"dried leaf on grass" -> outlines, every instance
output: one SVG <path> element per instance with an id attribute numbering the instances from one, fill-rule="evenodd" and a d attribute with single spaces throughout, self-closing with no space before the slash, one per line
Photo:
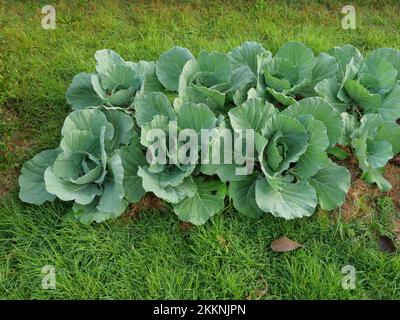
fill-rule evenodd
<path id="1" fill-rule="evenodd" d="M 302 247 L 304 246 L 292 240 L 285 236 L 283 236 L 273 241 L 270 246 L 273 251 L 276 252 L 286 252 L 295 250 L 300 247 Z"/>
<path id="2" fill-rule="evenodd" d="M 396 250 L 396 248 L 392 239 L 386 236 L 380 236 L 378 242 L 379 248 L 382 252 L 391 253 L 395 252 Z"/>

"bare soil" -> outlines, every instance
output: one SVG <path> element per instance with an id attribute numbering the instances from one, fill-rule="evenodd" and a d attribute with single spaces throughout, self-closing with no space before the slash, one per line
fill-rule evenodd
<path id="1" fill-rule="evenodd" d="M 19 174 L 19 170 L 16 168 L 12 168 L 6 170 L 0 171 L 0 199 L 7 193 L 15 189 L 17 182 Z"/>
<path id="2" fill-rule="evenodd" d="M 155 196 L 153 193 L 147 193 L 138 203 L 132 204 L 129 205 L 128 210 L 124 215 L 123 218 L 126 219 L 134 218 L 134 219 L 139 217 L 140 212 L 147 209 L 155 209 L 159 210 L 165 208 L 165 205 L 163 201 Z"/>
<path id="3" fill-rule="evenodd" d="M 349 169 L 351 177 L 351 185 L 345 201 L 341 208 L 341 212 L 345 220 L 350 220 L 371 214 L 376 205 L 376 199 L 381 196 L 388 196 L 392 198 L 398 210 L 400 210 L 400 158 L 398 155 L 386 165 L 384 177 L 391 183 L 393 188 L 390 192 L 386 193 L 381 192 L 377 186 L 368 184 L 361 179 L 362 173 L 358 166 L 357 160 L 352 154 L 349 158 L 343 161 L 336 161 L 341 165 L 345 166 Z"/>

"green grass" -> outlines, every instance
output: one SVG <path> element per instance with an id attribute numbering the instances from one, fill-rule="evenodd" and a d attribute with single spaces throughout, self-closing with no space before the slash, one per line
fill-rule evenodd
<path id="1" fill-rule="evenodd" d="M 368 224 L 359 222 L 346 223 L 325 216 L 288 222 L 268 216 L 255 222 L 228 210 L 203 226 L 195 228 L 187 233 L 181 232 L 173 212 L 147 212 L 142 214 L 138 220 L 126 221 L 122 219 L 100 225 L 86 227 L 68 222 L 61 218 L 66 208 L 58 203 L 40 207 L 24 206 L 14 200 L 4 204 L 0 218 L 2 246 L 5 256 L 2 260 L 0 290 L 4 298 L 109 298 L 113 299 L 148 298 L 186 299 L 208 298 L 313 299 L 353 298 L 366 299 L 399 298 L 400 256 L 379 253 L 374 235 Z M 306 246 L 294 252 L 282 254 L 271 252 L 268 244 L 283 233 Z M 41 268 L 46 265 L 53 265 L 56 269 L 57 290 L 43 290 L 41 286 Z M 349 264 L 357 268 L 356 290 L 344 290 L 341 286 L 341 268 Z"/>
<path id="2" fill-rule="evenodd" d="M 390 223 L 396 210 L 388 197 L 380 199 L 371 218 L 348 222 L 343 221 L 340 214 L 317 214 L 311 218 L 293 221 L 285 221 L 268 216 L 258 220 L 251 220 L 238 215 L 229 207 L 206 224 L 185 233 L 180 231 L 176 215 L 170 212 L 143 212 L 138 219 L 121 219 L 100 225 L 84 226 L 62 220 L 69 206 L 58 202 L 38 207 L 23 204 L 18 200 L 16 187 L 12 185 L 0 201 L 0 298 L 18 299 L 25 298 L 88 298 L 116 299 L 159 298 L 315 299 L 400 299 L 400 256 L 381 253 L 377 245 L 377 232 L 390 234 Z M 42 30 L 40 8 L 49 1 L 22 2 L 0 1 L 0 178 L 3 183 L 12 174 L 15 181 L 15 169 L 40 150 L 55 146 L 59 140 L 61 126 L 69 108 L 66 104 L 64 94 L 75 73 L 94 70 L 93 53 L 105 47 L 115 50 L 128 60 L 154 60 L 163 51 L 175 45 L 185 46 L 196 54 L 202 49 L 228 50 L 246 40 L 256 40 L 275 53 L 281 44 L 294 40 L 303 42 L 317 52 L 345 43 L 353 43 L 365 53 L 377 47 L 400 47 L 398 11 L 400 7 L 396 2 L 356 1 L 357 30 L 341 30 L 341 6 L 335 1 L 280 1 L 214 2 L 186 1 L 174 4 L 119 1 L 110 1 L 106 6 L 100 1 L 54 1 L 57 12 L 57 30 Z M 305 245 L 304 249 L 282 254 L 271 252 L 269 242 L 284 234 Z M 56 269 L 57 289 L 44 291 L 41 286 L 41 268 L 52 264 Z M 343 290 L 341 267 L 352 264 L 357 270 L 356 290 Z"/>

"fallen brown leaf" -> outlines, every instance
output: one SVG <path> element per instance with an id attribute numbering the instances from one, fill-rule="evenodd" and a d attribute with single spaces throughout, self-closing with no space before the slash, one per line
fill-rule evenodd
<path id="1" fill-rule="evenodd" d="M 396 248 L 392 239 L 386 236 L 380 236 L 379 239 L 378 243 L 379 247 L 380 250 L 387 253 L 392 253 L 396 251 Z"/>
<path id="2" fill-rule="evenodd" d="M 304 246 L 292 240 L 285 236 L 281 236 L 283 237 L 278 238 L 272 242 L 270 246 L 273 251 L 276 252 L 286 252 L 295 250 L 300 247 L 302 247 Z"/>

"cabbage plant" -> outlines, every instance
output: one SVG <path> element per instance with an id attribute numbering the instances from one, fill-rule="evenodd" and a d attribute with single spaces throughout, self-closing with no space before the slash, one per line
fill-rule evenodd
<path id="1" fill-rule="evenodd" d="M 147 157 L 148 163 L 139 167 L 137 174 L 142 178 L 144 189 L 148 192 L 152 192 L 158 197 L 172 204 L 173 209 L 180 219 L 197 225 L 205 223 L 209 218 L 223 209 L 226 190 L 225 185 L 216 179 L 206 179 L 196 174 L 200 150 L 197 143 L 200 142 L 201 129 L 212 129 L 216 126 L 217 118 L 207 105 L 202 103 L 185 102 L 176 113 L 167 97 L 161 92 L 138 96 L 135 105 L 136 111 L 135 115 L 137 123 L 142 126 L 140 143 L 147 148 Z M 193 150 L 184 148 L 185 141 L 180 141 L 178 137 L 186 130 L 189 138 L 193 136 L 197 140 Z M 164 155 L 163 159 L 160 154 Z"/>
<path id="2" fill-rule="evenodd" d="M 389 181 L 384 178 L 385 166 L 392 157 L 400 152 L 400 127 L 395 121 L 387 121 L 379 114 L 368 114 L 363 116 L 360 121 L 350 114 L 345 114 L 343 117 L 346 123 L 344 133 L 342 139 L 342 143 L 351 147 L 358 162 L 359 166 L 363 173 L 362 176 L 366 182 L 373 184 L 374 182 L 384 192 L 390 191 L 392 187 Z"/>
<path id="3" fill-rule="evenodd" d="M 178 96 L 174 102 L 174 107 L 178 109 L 184 102 L 205 103 L 217 114 L 225 114 L 234 103 L 234 95 L 238 93 L 256 80 L 255 76 L 249 66 L 245 65 L 234 67 L 228 55 L 224 53 L 214 51 L 210 52 L 205 51 L 201 51 L 196 59 L 191 59 L 186 62 L 179 77 L 178 82 L 174 81 L 174 86 L 178 91 Z"/>
<path id="4" fill-rule="evenodd" d="M 151 72 L 151 63 L 145 62 L 137 63 L 127 62 L 114 51 L 106 49 L 95 52 L 96 66 L 96 73 L 90 73 L 82 72 L 75 76 L 66 93 L 66 97 L 68 104 L 70 104 L 73 110 L 99 106 L 129 108 L 136 93 L 140 88 L 144 79 L 146 72 Z"/>
<path id="5" fill-rule="evenodd" d="M 241 45 L 231 50 L 228 54 L 234 69 L 237 69 L 247 67 L 252 71 L 253 75 L 246 84 L 236 91 L 233 96 L 233 100 L 236 106 L 239 106 L 247 100 L 253 98 L 265 98 L 266 94 L 265 89 L 265 84 L 263 75 L 263 71 L 266 64 L 271 62 L 272 58 L 272 53 L 264 48 L 262 45 L 256 42 L 246 42 Z"/>
<path id="6" fill-rule="evenodd" d="M 230 179 L 229 195 L 232 199 L 234 207 L 240 212 L 249 216 L 256 217 L 269 212 L 275 216 L 287 219 L 309 216 L 313 213 L 318 203 L 324 210 L 332 210 L 343 203 L 350 184 L 350 176 L 347 169 L 332 162 L 326 154 L 328 147 L 336 144 L 340 137 L 343 124 L 339 112 L 325 101 L 319 98 L 306 98 L 289 107 L 282 112 L 278 112 L 273 106 L 260 100 L 253 100 L 233 109 L 228 113 L 233 129 L 254 129 L 256 138 L 257 161 L 254 174 Z"/>
<path id="7" fill-rule="evenodd" d="M 355 79 L 348 79 L 344 84 L 345 91 L 351 99 L 355 108 L 360 109 L 362 114 L 380 114 L 384 120 L 391 121 L 395 121 L 400 118 L 400 51 L 395 49 L 382 48 L 373 51 L 365 58 Z"/>
<path id="8" fill-rule="evenodd" d="M 341 111 L 346 111 L 353 114 L 359 121 L 364 114 L 380 114 L 384 120 L 391 121 L 395 121 L 400 118 L 400 51 L 395 49 L 387 48 L 382 48 L 374 50 L 364 59 L 358 49 L 351 45 L 346 45 L 333 48 L 328 52 L 335 57 L 340 67 L 335 77 L 330 78 L 322 81 L 316 85 L 315 89 L 319 96 L 323 97 L 336 107 Z"/>
<path id="9" fill-rule="evenodd" d="M 137 202 L 144 193 L 140 183 L 135 186 L 132 182 L 132 178 L 139 180 L 136 174 L 138 165 L 145 162 L 144 155 L 141 150 L 128 145 L 132 137 L 133 121 L 131 117 L 123 112 L 116 110 L 85 109 L 72 112 L 66 119 L 61 131 L 62 137 L 59 147 L 55 149 L 43 151 L 24 164 L 19 180 L 21 200 L 34 204 L 41 204 L 47 201 L 52 201 L 57 198 L 64 201 L 74 201 L 71 216 L 84 223 L 89 223 L 93 221 L 100 222 L 117 217 L 125 211 L 129 200 Z"/>
<path id="10" fill-rule="evenodd" d="M 227 194 L 237 211 L 251 217 L 258 217 L 266 212 L 287 219 L 311 216 L 318 204 L 323 210 L 332 210 L 343 203 L 350 184 L 349 170 L 332 161 L 331 155 L 345 156 L 339 145 L 350 146 L 367 182 L 376 183 L 381 190 L 388 191 L 392 186 L 384 177 L 384 168 L 388 161 L 400 152 L 400 55 L 398 50 L 385 48 L 374 50 L 365 57 L 352 45 L 339 46 L 316 56 L 307 46 L 294 42 L 283 45 L 275 55 L 256 42 L 245 42 L 227 53 L 203 50 L 195 57 L 187 48 L 175 47 L 161 54 L 157 61 L 127 62 L 113 51 L 106 49 L 95 52 L 96 72 L 77 74 L 66 92 L 67 101 L 74 111 L 67 116 L 61 131 L 61 142 L 57 148 L 43 151 L 24 164 L 19 180 L 21 201 L 38 205 L 57 199 L 73 202 L 69 217 L 84 223 L 99 222 L 122 215 L 129 203 L 137 203 L 148 191 L 170 204 L 179 219 L 199 225 L 223 210 Z M 203 136 L 204 131 L 211 135 Z"/>
<path id="11" fill-rule="evenodd" d="M 344 84 L 349 80 L 354 80 L 360 68 L 364 58 L 357 48 L 349 44 L 335 47 L 327 52 L 327 53 L 335 58 L 339 67 L 336 73 L 331 77 L 320 81 L 314 88 L 317 95 L 325 99 L 339 111 L 344 112 L 351 108 L 351 99 L 344 88 Z"/>
<path id="12" fill-rule="evenodd" d="M 393 49 L 383 48 L 374 50 L 364 59 L 360 52 L 353 46 L 349 45 L 332 48 L 329 53 L 336 58 L 340 66 L 336 77 L 321 81 L 315 88 L 319 95 L 332 103 L 339 110 L 344 112 L 342 116 L 346 125 L 340 144 L 351 147 L 357 160 L 360 168 L 363 172 L 363 177 L 367 183 L 376 183 L 382 191 L 389 191 L 391 187 L 390 183 L 383 177 L 384 167 L 393 156 L 399 152 L 396 141 L 400 141 L 398 126 L 396 122 L 400 117 L 400 51 Z"/>
<path id="13" fill-rule="evenodd" d="M 284 106 L 291 105 L 301 98 L 315 96 L 316 94 L 314 88 L 316 84 L 325 79 L 333 77 L 339 68 L 335 58 L 325 53 L 320 53 L 316 58 L 310 49 L 300 43 L 295 42 L 291 42 L 282 46 L 270 62 L 264 65 L 263 72 L 266 89 L 272 100 L 270 101 L 276 101 Z"/>

